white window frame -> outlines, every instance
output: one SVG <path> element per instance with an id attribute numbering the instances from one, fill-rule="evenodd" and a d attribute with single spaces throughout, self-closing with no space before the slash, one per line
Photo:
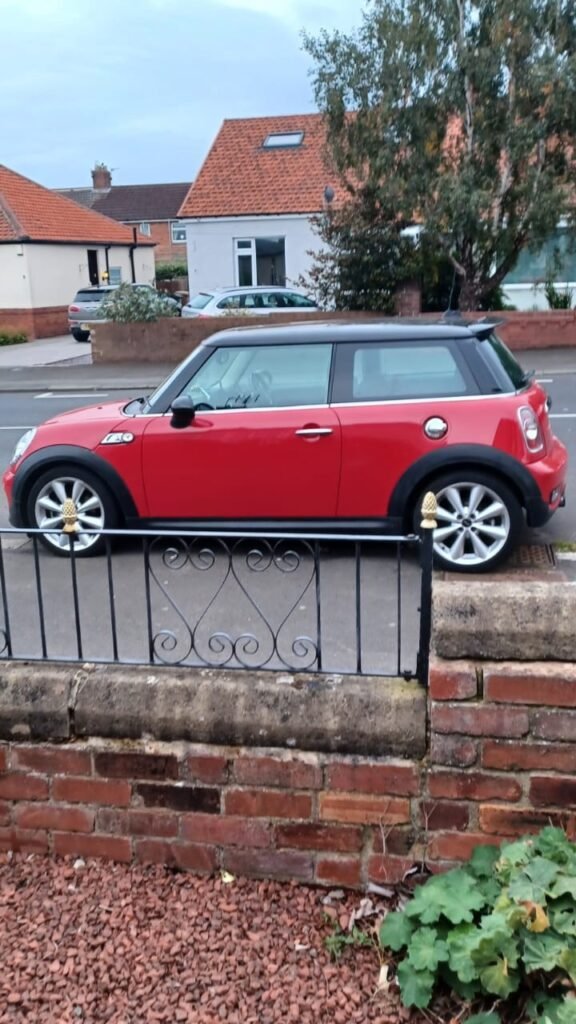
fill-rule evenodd
<path id="1" fill-rule="evenodd" d="M 178 221 L 171 221 L 171 238 L 172 244 L 186 244 L 187 239 L 186 236 L 186 227 L 185 223 Z M 176 238 L 175 235 L 176 231 L 185 233 L 183 238 Z"/>
<path id="2" fill-rule="evenodd" d="M 151 234 L 151 226 L 150 222 L 140 222 L 139 227 L 140 233 L 144 235 L 149 237 Z"/>
<path id="3" fill-rule="evenodd" d="M 122 282 L 122 267 L 118 266 L 112 267 L 112 265 L 109 269 L 109 273 L 108 284 L 113 285 L 120 285 Z"/>
<path id="4" fill-rule="evenodd" d="M 250 238 L 240 237 L 234 239 L 234 282 L 237 287 L 242 287 L 240 283 L 239 260 L 239 256 L 251 256 L 251 275 L 252 279 L 251 283 L 248 287 L 256 287 L 257 275 L 256 252 L 256 242 L 255 238 Z"/>

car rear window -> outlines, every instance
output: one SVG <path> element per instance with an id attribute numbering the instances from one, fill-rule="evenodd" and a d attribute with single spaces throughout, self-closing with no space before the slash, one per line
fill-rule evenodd
<path id="1" fill-rule="evenodd" d="M 85 302 L 83 303 L 97 302 L 101 301 L 105 296 L 109 294 L 108 290 L 91 289 L 78 292 L 75 297 L 74 302 Z"/>
<path id="2" fill-rule="evenodd" d="M 470 389 L 453 351 L 443 343 L 395 343 L 387 342 L 383 344 L 373 343 L 365 347 L 358 346 L 354 353 L 352 369 L 352 400 L 360 402 L 413 398 L 466 395 Z"/>
<path id="3" fill-rule="evenodd" d="M 188 304 L 191 308 L 198 309 L 204 309 L 213 298 L 213 295 L 206 293 L 199 293 L 199 294 L 190 299 Z"/>
<path id="4" fill-rule="evenodd" d="M 525 372 L 514 356 L 497 334 L 491 333 L 486 339 L 482 347 L 484 354 L 496 376 L 498 382 L 504 390 L 509 390 L 511 384 L 514 390 L 522 389 L 528 382 L 530 375 Z"/>

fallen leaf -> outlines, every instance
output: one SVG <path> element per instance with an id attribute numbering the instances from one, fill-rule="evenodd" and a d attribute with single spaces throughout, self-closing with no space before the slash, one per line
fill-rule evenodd
<path id="1" fill-rule="evenodd" d="M 224 884 L 232 884 L 235 880 L 235 876 L 227 871 L 223 870 L 221 873 L 221 879 Z"/>

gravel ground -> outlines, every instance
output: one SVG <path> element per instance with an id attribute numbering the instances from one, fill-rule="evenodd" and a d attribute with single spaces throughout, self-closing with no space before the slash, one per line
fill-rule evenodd
<path id="1" fill-rule="evenodd" d="M 423 1016 L 402 1010 L 394 987 L 385 994 L 376 992 L 380 958 L 375 948 L 350 949 L 334 964 L 323 945 L 329 929 L 323 914 L 322 890 L 266 881 L 207 879 L 154 867 L 137 867 L 6 854 L 0 856 L 0 1021 L 45 1024 L 98 1024 L 152 1024 L 157 1021 L 196 1024 L 346 1024 L 420 1022 Z M 342 922 L 359 903 L 358 895 L 349 894 L 337 907 Z"/>

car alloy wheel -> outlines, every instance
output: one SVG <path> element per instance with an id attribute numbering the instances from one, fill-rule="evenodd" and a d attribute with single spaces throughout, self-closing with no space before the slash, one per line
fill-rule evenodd
<path id="1" fill-rule="evenodd" d="M 66 499 L 72 499 L 75 503 L 78 520 L 78 531 L 75 535 L 74 546 L 76 552 L 80 555 L 88 552 L 95 548 L 101 539 L 98 534 L 82 532 L 88 530 L 103 530 L 106 520 L 105 499 L 96 489 L 84 480 L 71 476 L 55 476 L 43 484 L 34 497 L 33 510 L 34 525 L 37 529 L 62 531 L 64 525 L 63 512 L 63 504 Z M 47 544 L 61 553 L 68 553 L 70 546 L 69 536 L 62 532 L 44 534 L 42 539 Z"/>
<path id="2" fill-rule="evenodd" d="M 455 565 L 480 566 L 498 558 L 510 535 L 511 519 L 506 505 L 494 491 L 484 485 L 465 481 L 444 488 L 435 494 L 438 506 L 437 517 L 438 527 L 434 534 L 434 550 L 444 561 Z"/>

